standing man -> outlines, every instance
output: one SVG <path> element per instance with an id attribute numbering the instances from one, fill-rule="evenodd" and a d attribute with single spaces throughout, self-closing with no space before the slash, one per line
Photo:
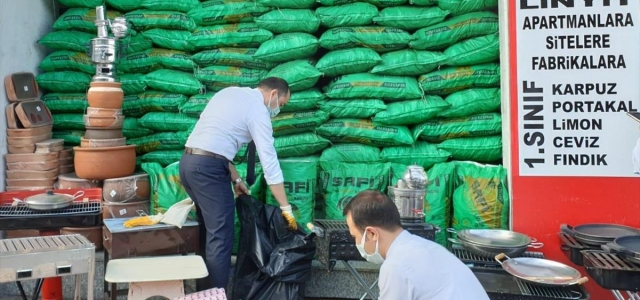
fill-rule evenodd
<path id="1" fill-rule="evenodd" d="M 231 255 L 234 236 L 234 197 L 231 187 L 232 183 L 236 194 L 248 194 L 248 189 L 231 162 L 242 145 L 253 140 L 269 187 L 291 228 L 296 226 L 291 207 L 288 202 L 283 185 L 283 174 L 280 167 L 275 148 L 271 120 L 289 100 L 290 94 L 287 82 L 279 78 L 272 77 L 262 80 L 256 89 L 236 87 L 225 88 L 214 95 L 202 113 L 186 143 L 185 152 L 180 161 L 180 180 L 186 191 L 195 203 L 200 224 L 200 248 L 198 254 L 202 256 L 206 264 L 209 276 L 197 282 L 197 291 L 213 288 L 227 288 L 230 273 Z"/>
<path id="2" fill-rule="evenodd" d="M 433 242 L 411 234 L 401 227 L 400 217 L 397 207 L 389 197 L 377 191 L 367 190 L 359 193 L 347 205 L 343 211 L 351 234 L 354 238 L 359 252 L 367 261 L 381 265 L 379 279 L 380 300 L 457 300 L 462 299 L 485 300 L 489 299 L 481 284 L 469 268 L 445 248 Z"/>

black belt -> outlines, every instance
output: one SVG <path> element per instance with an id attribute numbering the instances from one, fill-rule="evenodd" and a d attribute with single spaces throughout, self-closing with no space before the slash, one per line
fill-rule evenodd
<path id="1" fill-rule="evenodd" d="M 198 155 L 210 157 L 226 161 L 230 161 L 225 157 L 221 155 L 211 152 L 195 148 L 191 148 L 187 147 L 186 146 L 184 154 Z"/>

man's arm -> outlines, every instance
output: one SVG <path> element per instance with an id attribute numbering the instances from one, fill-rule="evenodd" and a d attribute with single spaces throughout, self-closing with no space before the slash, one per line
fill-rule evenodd
<path id="1" fill-rule="evenodd" d="M 229 168 L 232 182 L 235 182 L 236 179 L 240 178 L 240 177 L 236 169 L 234 164 L 233 163 L 229 163 Z"/>

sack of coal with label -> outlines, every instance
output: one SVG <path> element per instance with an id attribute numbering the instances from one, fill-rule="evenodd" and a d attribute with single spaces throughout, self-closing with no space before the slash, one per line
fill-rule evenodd
<path id="1" fill-rule="evenodd" d="M 328 219 L 344 220 L 343 212 L 344 208 L 358 192 L 365 190 L 372 190 L 385 191 L 388 185 L 388 179 L 390 163 L 377 162 L 361 163 L 348 163 L 328 161 L 320 161 L 322 191 L 324 196 L 326 217 Z"/>

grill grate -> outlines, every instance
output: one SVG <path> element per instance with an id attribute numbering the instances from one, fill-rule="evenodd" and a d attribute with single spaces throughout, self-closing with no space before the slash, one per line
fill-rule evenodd
<path id="1" fill-rule="evenodd" d="M 457 245 L 453 245 L 451 248 L 451 252 L 457 257 L 464 262 L 475 262 L 490 263 L 494 263 L 499 267 L 499 263 L 492 259 L 479 256 L 472 253 Z M 532 258 L 544 258 L 543 253 L 539 252 L 526 252 L 521 256 Z"/>
<path id="2" fill-rule="evenodd" d="M 626 261 L 620 258 L 615 254 L 599 251 L 584 251 L 583 255 L 592 262 L 594 267 L 600 269 L 616 270 L 627 271 L 640 271 L 640 266 Z"/>
<path id="3" fill-rule="evenodd" d="M 321 227 L 328 231 L 335 230 L 348 230 L 348 226 L 345 221 L 341 220 L 316 220 L 315 222 Z"/>
<path id="4" fill-rule="evenodd" d="M 542 297 L 552 299 L 581 299 L 583 295 L 579 292 L 560 287 L 549 287 L 534 285 L 523 281 L 519 279 L 515 279 L 523 295 Z"/>
<path id="5" fill-rule="evenodd" d="M 28 208 L 28 207 L 19 205 L 14 207 L 10 204 L 0 205 L 0 216 L 7 217 L 45 217 L 65 215 L 70 215 L 90 213 L 97 213 L 101 212 L 101 205 L 100 201 L 91 201 L 87 203 L 75 203 L 68 207 L 63 209 L 51 211 L 36 211 Z"/>
<path id="6" fill-rule="evenodd" d="M 0 254 L 21 253 L 28 252 L 52 250 L 65 250 L 77 248 L 92 244 L 84 236 L 77 234 L 69 235 L 47 236 L 22 238 L 0 240 Z"/>

